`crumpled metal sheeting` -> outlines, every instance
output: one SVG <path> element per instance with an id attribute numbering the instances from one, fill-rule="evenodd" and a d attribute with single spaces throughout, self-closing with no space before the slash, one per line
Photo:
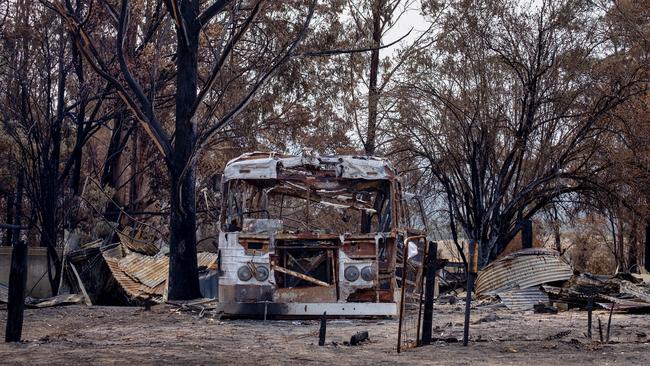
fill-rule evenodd
<path id="1" fill-rule="evenodd" d="M 218 254 L 209 252 L 200 252 L 198 253 L 197 254 L 197 266 L 200 267 L 205 267 L 211 270 L 216 270 L 217 262 L 218 258 Z"/>
<path id="2" fill-rule="evenodd" d="M 479 274 L 476 281 L 476 293 L 480 295 L 493 295 L 517 288 L 522 289 L 551 282 L 568 280 L 573 274 L 571 266 L 563 260 L 558 252 L 548 249 L 534 248 L 519 251 L 497 260 L 484 268 Z"/>
<path id="3" fill-rule="evenodd" d="M 118 264 L 120 269 L 129 276 L 147 286 L 153 288 L 159 285 L 167 280 L 169 261 L 168 257 L 164 256 L 157 257 L 144 255 L 139 253 L 130 253 L 119 260 Z"/>
<path id="4" fill-rule="evenodd" d="M 147 286 L 135 280 L 119 268 L 119 258 L 111 257 L 105 253 L 103 256 L 115 280 L 117 281 L 127 294 L 137 299 L 149 299 L 159 303 L 163 303 L 163 298 L 164 286 L 160 286 L 153 288 Z"/>
<path id="5" fill-rule="evenodd" d="M 517 289 L 498 293 L 497 295 L 501 300 L 501 301 L 509 310 L 519 311 L 532 310 L 536 304 L 543 303 L 548 304 L 550 300 L 547 294 L 541 291 L 539 287 L 531 287 L 523 289 Z"/>
<path id="6" fill-rule="evenodd" d="M 621 299 L 614 297 L 602 295 L 601 297 L 608 302 L 597 302 L 600 306 L 606 309 L 611 309 L 612 306 L 614 306 L 614 310 L 621 310 L 625 311 L 634 310 L 646 309 L 650 308 L 650 303 L 631 300 L 625 299 Z"/>
<path id="7" fill-rule="evenodd" d="M 113 257 L 104 252 L 104 258 L 115 279 L 129 295 L 139 299 L 150 299 L 157 302 L 163 302 L 163 297 L 166 286 L 169 268 L 169 259 L 165 256 L 148 256 L 137 253 L 130 253 L 122 258 Z M 210 269 L 215 269 L 219 254 L 207 252 L 201 252 L 197 254 L 197 263 L 199 267 L 206 267 Z"/>

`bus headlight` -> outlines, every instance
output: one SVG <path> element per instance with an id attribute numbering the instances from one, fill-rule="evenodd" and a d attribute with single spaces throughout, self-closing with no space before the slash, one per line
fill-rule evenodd
<path id="1" fill-rule="evenodd" d="M 245 265 L 245 266 L 240 267 L 237 272 L 237 275 L 240 281 L 249 281 L 252 277 L 253 275 L 249 267 Z"/>
<path id="2" fill-rule="evenodd" d="M 361 276 L 363 280 L 367 281 L 371 281 L 375 279 L 375 272 L 373 267 L 371 266 L 367 266 L 361 269 Z"/>
<path id="3" fill-rule="evenodd" d="M 346 280 L 352 282 L 356 281 L 359 277 L 359 271 L 357 267 L 355 266 L 347 266 L 344 271 L 344 276 Z"/>
<path id="4" fill-rule="evenodd" d="M 256 280 L 261 282 L 267 280 L 269 276 L 269 270 L 264 266 L 256 266 L 256 270 L 255 277 Z"/>

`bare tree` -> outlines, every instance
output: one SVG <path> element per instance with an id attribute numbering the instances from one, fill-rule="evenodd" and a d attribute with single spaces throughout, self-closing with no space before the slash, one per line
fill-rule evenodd
<path id="1" fill-rule="evenodd" d="M 200 152 L 223 126 L 231 122 L 248 104 L 255 95 L 293 53 L 306 34 L 317 1 L 312 1 L 303 22 L 297 21 L 298 13 L 289 9 L 284 11 L 294 14 L 283 23 L 293 34 L 288 42 L 278 39 L 265 39 L 264 34 L 257 34 L 256 19 L 260 13 L 275 11 L 275 4 L 259 1 L 251 3 L 240 1 L 216 0 L 204 5 L 200 0 L 165 0 L 164 4 L 173 22 L 176 35 L 174 47 L 175 78 L 173 134 L 165 130 L 165 122 L 156 113 L 155 84 L 150 85 L 148 93 L 133 73 L 124 49 L 131 8 L 128 0 L 124 0 L 116 7 L 106 6 L 108 12 L 115 21 L 115 53 L 119 66 L 118 73 L 108 67 L 99 49 L 100 45 L 84 28 L 84 20 L 78 17 L 68 3 L 54 2 L 51 6 L 65 21 L 83 57 L 95 71 L 112 85 L 157 148 L 167 168 L 170 185 L 170 266 L 168 286 L 170 299 L 189 299 L 199 297 L 196 243 L 195 166 Z M 207 53 L 215 53 L 202 80 L 199 79 L 200 67 L 205 67 L 200 58 L 207 57 Z M 248 53 L 251 57 L 245 66 L 245 60 L 237 56 Z M 215 32 L 219 37 L 216 42 L 208 37 Z M 228 87 L 233 85 L 238 88 L 236 92 Z M 207 35 L 204 43 L 201 35 Z M 206 43 L 205 49 L 199 48 Z"/>
<path id="2" fill-rule="evenodd" d="M 459 224 L 470 241 L 479 243 L 480 265 L 485 265 L 499 254 L 516 234 L 523 223 L 558 198 L 571 193 L 592 191 L 601 187 L 595 178 L 608 164 L 598 157 L 607 138 L 606 117 L 628 99 L 645 91 L 646 69 L 643 63 L 619 63 L 620 58 L 599 30 L 603 23 L 592 3 L 550 0 L 525 6 L 514 2 L 482 1 L 478 4 L 457 3 L 447 14 L 438 44 L 438 54 L 429 54 L 431 59 L 440 59 L 433 67 L 413 65 L 418 79 L 405 86 L 401 113 L 403 122 L 396 125 L 396 135 L 402 136 L 394 150 L 406 152 L 441 185 L 446 193 L 451 221 Z"/>

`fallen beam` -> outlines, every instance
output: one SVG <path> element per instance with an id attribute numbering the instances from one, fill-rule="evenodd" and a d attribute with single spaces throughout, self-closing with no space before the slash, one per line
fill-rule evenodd
<path id="1" fill-rule="evenodd" d="M 294 271 L 288 269 L 274 264 L 272 264 L 271 267 L 274 270 L 303 280 L 323 287 L 330 287 L 330 284 L 327 283 L 310 276 Z"/>

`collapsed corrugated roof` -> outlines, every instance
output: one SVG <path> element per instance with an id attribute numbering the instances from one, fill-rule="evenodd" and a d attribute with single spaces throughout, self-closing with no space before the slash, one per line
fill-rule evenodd
<path id="1" fill-rule="evenodd" d="M 151 300 L 157 302 L 163 302 L 163 300 L 169 268 L 169 259 L 165 256 L 148 256 L 133 252 L 128 254 L 124 257 L 115 257 L 111 251 L 105 251 L 103 256 L 113 276 L 128 295 L 140 300 Z M 202 252 L 197 254 L 198 266 L 210 269 L 215 269 L 218 257 L 216 253 Z"/>
<path id="2" fill-rule="evenodd" d="M 540 248 L 532 248 L 519 251 L 494 261 L 479 272 L 476 282 L 476 294 L 481 295 L 494 295 L 515 289 L 523 289 L 551 282 L 568 280 L 573 274 L 571 266 L 563 260 L 557 251 Z"/>

